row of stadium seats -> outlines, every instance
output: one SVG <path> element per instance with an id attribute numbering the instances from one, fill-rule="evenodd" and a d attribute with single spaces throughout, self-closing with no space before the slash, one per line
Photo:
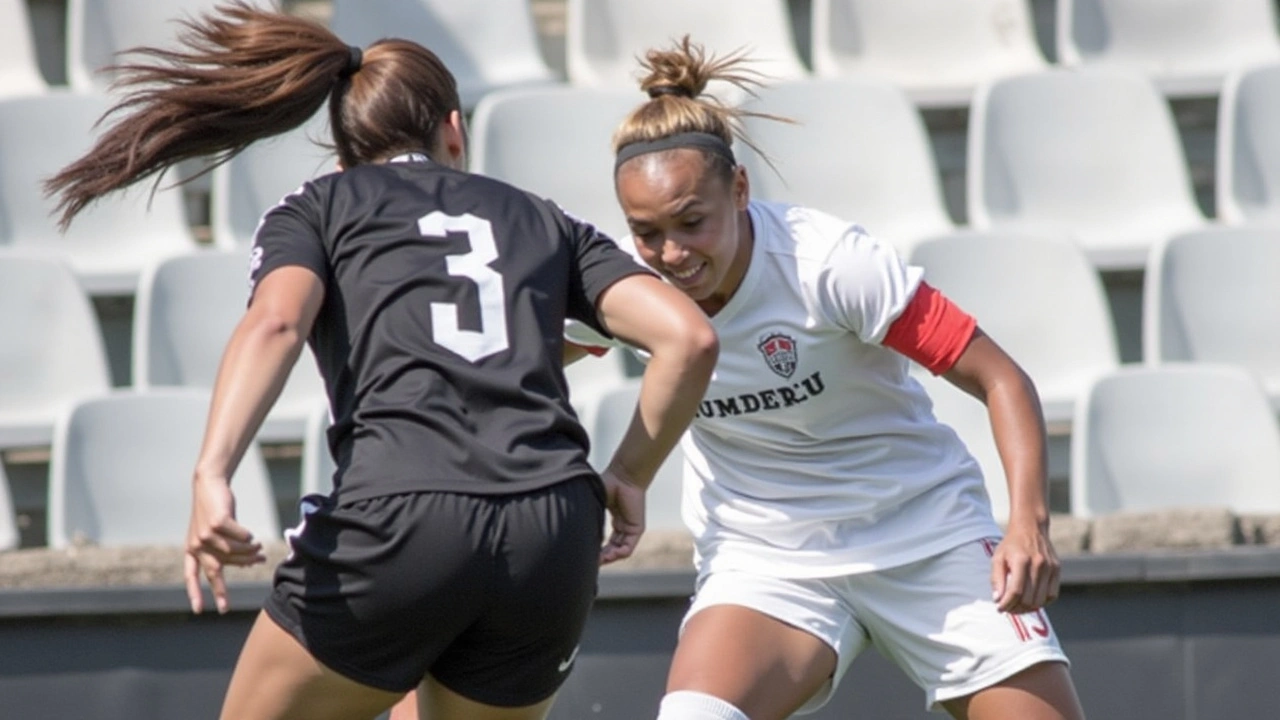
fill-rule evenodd
<path id="1" fill-rule="evenodd" d="M 10 248 L 0 253 L 0 335 L 0 366 L 8 380 L 0 386 L 0 449 L 49 446 L 58 412 L 70 402 L 111 391 L 108 362 L 97 318 L 84 291 L 71 270 L 55 253 Z M 247 296 L 247 265 L 241 252 L 201 251 L 162 259 L 144 269 L 135 306 L 132 340 L 134 390 L 164 387 L 212 388 L 226 341 L 243 312 Z M 314 402 L 325 392 L 310 353 L 304 353 L 260 435 L 269 442 L 299 442 Z"/>
<path id="2" fill-rule="evenodd" d="M 1099 270 L 1140 270 L 1152 245 L 1158 238 L 1208 225 L 1195 200 L 1186 162 L 1169 107 L 1149 81 L 1139 75 L 1110 71 L 1056 71 L 1006 78 L 985 86 L 975 97 L 967 138 L 967 213 L 971 227 L 1069 238 L 1081 245 Z M 746 131 L 772 159 L 777 172 L 746 146 L 737 149 L 749 171 L 755 197 L 810 205 L 859 222 L 875 234 L 894 241 L 905 254 L 916 241 L 956 230 L 943 201 L 938 170 L 921 115 L 897 87 L 871 80 L 796 80 L 767 87 L 741 107 L 795 119 L 794 125 L 765 118 L 746 118 Z M 611 186 L 597 181 L 611 169 L 610 132 L 637 103 L 635 92 L 559 88 L 494 92 L 481 101 L 473 120 L 473 168 L 550 197 L 609 232 L 623 233 L 625 226 Z M 1256 68 L 1229 85 L 1230 101 L 1221 104 L 1217 178 L 1221 220 L 1231 224 L 1276 223 L 1280 213 L 1280 64 Z"/>
<path id="3" fill-rule="evenodd" d="M 1239 366 L 1213 363 L 1172 363 L 1159 366 L 1127 366 L 1090 378 L 1077 402 L 1070 449 L 1069 500 L 1071 515 L 1084 518 L 1121 512 L 1141 512 L 1190 507 L 1227 508 L 1237 513 L 1273 513 L 1280 509 L 1280 427 L 1258 376 Z M 996 517 L 1003 522 L 1008 517 L 1009 503 L 1004 471 L 992 440 L 989 417 L 981 404 L 937 378 L 917 376 L 933 398 L 935 415 L 957 432 L 981 466 Z"/>
<path id="4" fill-rule="evenodd" d="M 1127 367 L 1093 377 L 1079 401 L 1080 428 L 1072 437 L 1071 512 L 1078 517 L 1192 507 L 1226 508 L 1237 513 L 1280 513 L 1280 428 L 1255 375 L 1237 366 L 1207 363 L 1180 363 L 1154 367 Z M 86 542 L 106 546 L 174 544 L 185 532 L 189 489 L 180 479 L 189 475 L 191 459 L 198 453 L 209 397 L 206 390 L 172 388 L 116 393 L 77 400 L 60 414 L 53 441 L 48 486 L 48 546 L 59 548 Z M 261 539 L 279 538 L 282 524 L 261 452 L 252 445 L 234 476 L 238 518 Z M 964 402 L 945 400 L 937 404 L 938 417 L 956 426 L 981 463 L 998 521 L 1008 517 L 1008 494 L 987 430 L 985 443 L 965 436 L 973 417 L 986 422 L 980 403 L 968 397 Z M 603 464 L 623 435 L 634 410 L 639 384 L 634 378 L 604 394 L 593 430 L 593 463 Z M 682 452 L 678 448 L 664 465 L 649 492 L 648 528 L 655 531 L 680 530 Z M 328 491 L 333 465 L 326 448 L 327 411 L 317 405 L 305 439 L 301 493 Z M 18 536 L 7 484 L 0 468 L 0 550 L 17 547 Z M 923 379 L 928 387 L 944 381 Z"/>
<path id="5" fill-rule="evenodd" d="M 717 2 L 677 0 L 566 0 L 565 58 L 567 79 L 577 86 L 632 86 L 636 54 L 686 33 L 722 53 L 749 46 L 761 61 L 759 69 L 776 78 L 873 76 L 902 86 L 922 105 L 964 105 L 978 85 L 998 77 L 1042 70 L 1048 65 L 1035 37 L 1030 0 L 812 0 L 808 20 L 809 64 L 801 58 L 787 0 L 721 0 Z M 1273 0 L 1182 0 L 1176 4 L 1134 0 L 1057 0 L 1054 44 L 1060 65 L 1117 67 L 1147 74 L 1170 96 L 1213 93 L 1230 71 L 1251 63 L 1280 60 Z M 331 27 L 349 42 L 366 44 L 384 36 L 411 37 L 434 49 L 455 71 L 468 108 L 493 89 L 558 80 L 542 56 L 528 0 L 331 0 Z M 217 0 L 67 0 L 67 62 L 69 83 L 79 91 L 102 91 L 110 79 L 96 73 L 120 50 L 161 41 L 174 33 L 170 19 L 208 10 Z M 0 94 L 37 91 L 45 85 L 36 66 L 22 0 L 0 0 L 1 65 L 13 68 L 0 76 Z"/>
<path id="6" fill-rule="evenodd" d="M 78 398 L 60 412 L 51 446 L 47 498 L 47 545 L 62 548 L 81 543 L 105 545 L 180 545 L 189 519 L 190 485 L 182 480 L 191 476 L 193 459 L 198 455 L 209 406 L 208 390 L 161 388 L 139 392 L 117 392 Z M 265 461 L 259 446 L 251 444 L 234 477 L 237 517 L 261 539 L 280 539 L 281 522 Z M 0 489 L 0 549 L 17 548 L 18 536 L 7 482 Z"/>
<path id="7" fill-rule="evenodd" d="M 1104 71 L 1048 71 L 997 81 L 977 94 L 968 139 L 967 213 L 972 228 L 1069 239 L 1082 246 L 1098 270 L 1141 270 L 1153 245 L 1172 234 L 1210 226 L 1195 201 L 1173 118 L 1152 85 L 1141 76 Z M 777 173 L 749 148 L 738 148 L 758 198 L 804 203 L 858 222 L 907 253 L 916 242 L 957 230 L 943 203 L 938 170 L 919 114 L 897 87 L 868 80 L 804 80 L 771 86 L 743 106 L 796 119 L 795 125 L 750 117 L 747 131 L 774 159 Z M 40 181 L 87 148 L 93 123 L 110 103 L 106 95 L 57 93 L 0 101 L 0 245 L 51 248 L 64 253 L 92 295 L 133 295 L 140 270 L 153 259 L 197 249 L 178 189 L 140 187 L 97 204 L 60 236 L 40 194 Z M 542 194 L 617 236 L 627 231 L 608 179 L 613 164 L 608 136 L 636 101 L 636 93 L 560 87 L 493 92 L 480 103 L 473 120 L 472 168 Z M 1220 108 L 1217 189 L 1220 220 L 1233 225 L 1280 223 L 1280 63 L 1253 69 L 1229 85 Z M 332 170 L 332 161 L 311 141 L 327 137 L 322 115 L 284 138 L 257 144 L 214 173 L 211 224 L 216 244 L 224 248 L 247 247 L 260 215 L 305 179 Z"/>
<path id="8" fill-rule="evenodd" d="M 632 85 L 635 55 L 686 32 L 720 50 L 750 47 L 765 60 L 759 70 L 781 80 L 813 75 L 821 77 L 875 77 L 901 86 L 922 106 L 965 105 L 976 87 L 1000 77 L 1042 70 L 1049 66 L 1035 36 L 1031 3 L 1027 0 L 968 0 L 959 3 L 930 0 L 812 0 L 807 39 L 812 68 L 806 66 L 797 50 L 785 0 L 692 3 L 675 0 L 639 3 L 627 0 L 567 0 L 566 72 L 571 83 L 595 86 Z M 1280 59 L 1273 0 L 1184 0 L 1175 4 L 1135 0 L 1056 0 L 1054 31 L 1057 64 L 1067 67 L 1110 67 L 1146 74 L 1170 96 L 1213 94 L 1229 72 L 1246 65 Z"/>

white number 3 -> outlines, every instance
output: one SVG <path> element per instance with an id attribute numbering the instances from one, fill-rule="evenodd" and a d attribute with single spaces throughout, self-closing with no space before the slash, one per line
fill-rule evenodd
<path id="1" fill-rule="evenodd" d="M 467 233 L 471 248 L 469 252 L 445 257 L 449 275 L 465 277 L 474 282 L 478 288 L 481 322 L 481 330 L 467 330 L 459 327 L 459 307 L 452 303 L 431 303 L 434 342 L 473 362 L 508 348 L 504 282 L 502 275 L 489 266 L 498 256 L 490 221 L 469 214 L 450 216 L 437 211 L 419 219 L 418 226 L 421 234 L 430 237 L 445 237 L 448 232 Z"/>

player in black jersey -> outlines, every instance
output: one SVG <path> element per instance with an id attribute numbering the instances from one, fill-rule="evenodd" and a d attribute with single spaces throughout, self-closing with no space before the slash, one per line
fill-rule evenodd
<path id="1" fill-rule="evenodd" d="M 93 150 L 49 181 L 48 190 L 60 196 L 63 224 L 95 198 L 157 174 L 182 160 L 212 155 L 224 159 L 256 140 L 299 126 L 328 101 L 333 140 L 342 171 L 308 183 L 265 215 L 253 248 L 250 305 L 224 351 L 194 482 L 185 579 L 194 612 L 203 609 L 198 575 L 205 574 L 221 612 L 227 609 L 222 567 L 263 562 L 262 544 L 236 522 L 229 479 L 306 341 L 315 352 L 335 418 L 329 440 L 338 468 L 332 496 L 304 500 L 305 521 L 289 535 L 292 553 L 277 571 L 274 590 L 245 644 L 224 701 L 223 718 L 371 718 L 419 685 L 423 717 L 513 720 L 543 717 L 575 658 L 577 642 L 595 592 L 598 564 L 629 555 L 643 529 L 643 490 L 692 417 L 717 357 L 717 339 L 696 305 L 624 256 L 609 239 L 547 202 L 499 182 L 464 172 L 465 139 L 454 78 L 433 54 L 411 41 L 383 40 L 361 52 L 313 22 L 235 4 L 187 24 L 181 52 L 142 49 L 142 62 L 125 67 L 127 96 Z M 652 351 L 635 419 L 607 471 L 597 476 L 586 461 L 587 439 L 568 402 L 561 362 L 565 318 L 575 319 Z M 606 504 L 615 530 L 601 547 Z"/>

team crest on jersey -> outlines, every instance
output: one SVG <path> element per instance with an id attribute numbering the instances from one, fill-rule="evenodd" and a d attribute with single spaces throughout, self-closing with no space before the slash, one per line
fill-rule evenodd
<path id="1" fill-rule="evenodd" d="M 758 347 L 770 369 L 784 378 L 790 378 L 796 370 L 798 362 L 798 354 L 796 340 L 792 337 L 782 333 L 775 332 L 766 336 L 759 342 Z"/>

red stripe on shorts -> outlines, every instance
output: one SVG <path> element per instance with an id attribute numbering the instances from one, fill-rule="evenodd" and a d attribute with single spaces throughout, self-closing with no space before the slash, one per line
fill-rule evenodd
<path id="1" fill-rule="evenodd" d="M 1020 616 L 1006 613 L 1006 614 L 1019 638 L 1023 642 L 1028 642 L 1031 638 L 1030 633 Z M 984 538 L 979 541 L 988 557 L 993 557 L 995 547 L 989 539 Z M 1047 633 L 1043 633 L 1042 636 L 1047 636 Z"/>
<path id="2" fill-rule="evenodd" d="M 1020 616 L 1011 614 L 1007 614 L 1017 633 L 1022 642 L 1026 642 L 1031 639 L 1030 634 Z"/>

